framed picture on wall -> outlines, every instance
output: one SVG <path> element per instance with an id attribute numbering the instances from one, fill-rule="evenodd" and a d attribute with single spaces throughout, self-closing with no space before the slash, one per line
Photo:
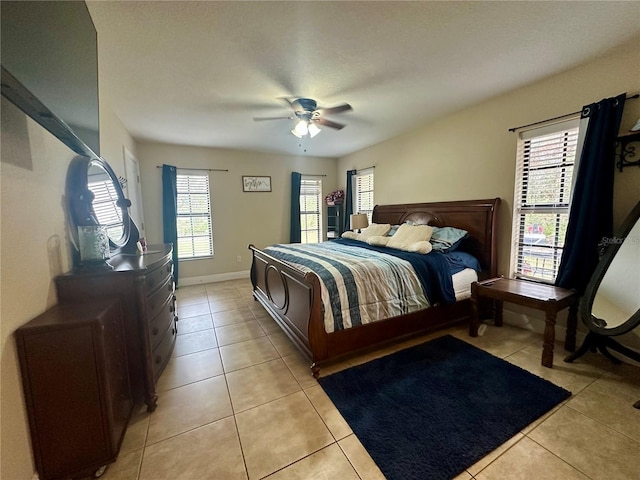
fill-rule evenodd
<path id="1" fill-rule="evenodd" d="M 243 192 L 271 192 L 271 176 L 242 176 Z"/>

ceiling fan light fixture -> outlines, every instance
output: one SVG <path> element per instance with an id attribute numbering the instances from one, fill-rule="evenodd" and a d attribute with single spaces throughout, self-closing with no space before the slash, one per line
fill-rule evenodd
<path id="1" fill-rule="evenodd" d="M 317 134 L 321 132 L 321 129 L 314 123 L 310 123 L 308 127 L 308 132 L 311 138 L 315 137 Z"/>
<path id="2" fill-rule="evenodd" d="M 327 108 L 323 107 L 319 108 L 317 102 L 312 99 L 301 97 L 293 99 L 285 97 L 281 97 L 293 111 L 290 116 L 272 117 L 254 117 L 254 121 L 269 120 L 278 120 L 282 119 L 295 120 L 295 125 L 290 132 L 298 138 L 302 138 L 308 135 L 312 138 L 322 131 L 318 124 L 337 130 L 341 130 L 346 125 L 324 118 L 324 115 L 333 115 L 352 110 L 352 108 L 349 104 L 345 103 L 332 107 Z"/>
<path id="3" fill-rule="evenodd" d="M 300 138 L 308 133 L 308 125 L 306 120 L 300 120 L 296 125 L 292 131 L 292 132 L 296 132 L 293 134 L 297 136 Z"/>

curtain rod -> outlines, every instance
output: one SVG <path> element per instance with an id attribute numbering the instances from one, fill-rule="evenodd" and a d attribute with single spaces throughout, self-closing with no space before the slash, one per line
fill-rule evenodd
<path id="1" fill-rule="evenodd" d="M 301 175 L 309 177 L 327 177 L 327 175 L 325 174 L 311 174 L 301 173 Z"/>
<path id="2" fill-rule="evenodd" d="M 205 171 L 214 172 L 212 171 L 221 172 L 227 172 L 230 170 L 226 169 L 220 169 L 200 168 L 192 168 L 178 167 L 174 167 L 177 169 L 182 170 L 201 171 Z M 162 168 L 162 166 L 157 164 L 156 168 Z"/>
<path id="3" fill-rule="evenodd" d="M 529 124 L 511 128 L 508 129 L 509 132 L 514 132 L 517 130 L 528 127 L 533 126 L 552 121 L 579 114 L 583 111 L 582 110 L 574 112 L 555 117 L 549 119 L 536 122 Z M 626 100 L 635 99 L 639 98 L 640 94 L 636 94 L 631 96 L 626 97 Z"/>
<path id="4" fill-rule="evenodd" d="M 356 173 L 358 173 L 360 171 L 371 169 L 375 169 L 375 164 L 374 166 L 366 167 L 367 168 L 356 169 Z"/>

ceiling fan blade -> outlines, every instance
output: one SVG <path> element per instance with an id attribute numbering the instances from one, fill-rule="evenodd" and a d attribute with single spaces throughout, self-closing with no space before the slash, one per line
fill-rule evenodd
<path id="1" fill-rule="evenodd" d="M 277 120 L 286 119 L 291 120 L 294 118 L 290 116 L 288 116 L 284 117 L 284 116 L 280 117 L 253 117 L 254 122 L 255 121 L 273 120 Z"/>
<path id="2" fill-rule="evenodd" d="M 334 107 L 324 108 L 320 108 L 318 111 L 323 115 L 330 115 L 352 110 L 352 108 L 349 104 L 345 103 Z"/>
<path id="3" fill-rule="evenodd" d="M 322 118 L 318 118 L 311 120 L 314 122 L 321 125 L 339 130 L 345 127 L 346 125 L 335 122 Z"/>
<path id="4" fill-rule="evenodd" d="M 278 97 L 278 99 L 285 103 L 289 109 L 290 108 L 293 110 L 295 110 L 295 106 L 294 106 L 295 97 Z M 293 102 L 291 98 L 293 98 L 294 99 Z"/>

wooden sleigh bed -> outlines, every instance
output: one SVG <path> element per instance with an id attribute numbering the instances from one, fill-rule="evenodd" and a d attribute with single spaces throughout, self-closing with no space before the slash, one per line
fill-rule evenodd
<path id="1" fill-rule="evenodd" d="M 249 244 L 253 257 L 251 272 L 254 298 L 259 301 L 292 341 L 310 359 L 313 376 L 317 377 L 322 366 L 360 350 L 411 335 L 426 332 L 469 319 L 471 314 L 470 298 L 450 304 L 441 304 L 411 313 L 328 333 L 325 329 L 319 279 L 314 273 L 305 273 Z M 389 205 L 379 205 L 374 208 L 372 222 L 377 223 L 397 225 L 407 221 L 441 227 L 450 226 L 466 230 L 470 233 L 458 249 L 474 255 L 479 261 L 483 270 L 478 274 L 479 280 L 497 276 L 497 212 L 500 199 L 495 199 Z"/>

